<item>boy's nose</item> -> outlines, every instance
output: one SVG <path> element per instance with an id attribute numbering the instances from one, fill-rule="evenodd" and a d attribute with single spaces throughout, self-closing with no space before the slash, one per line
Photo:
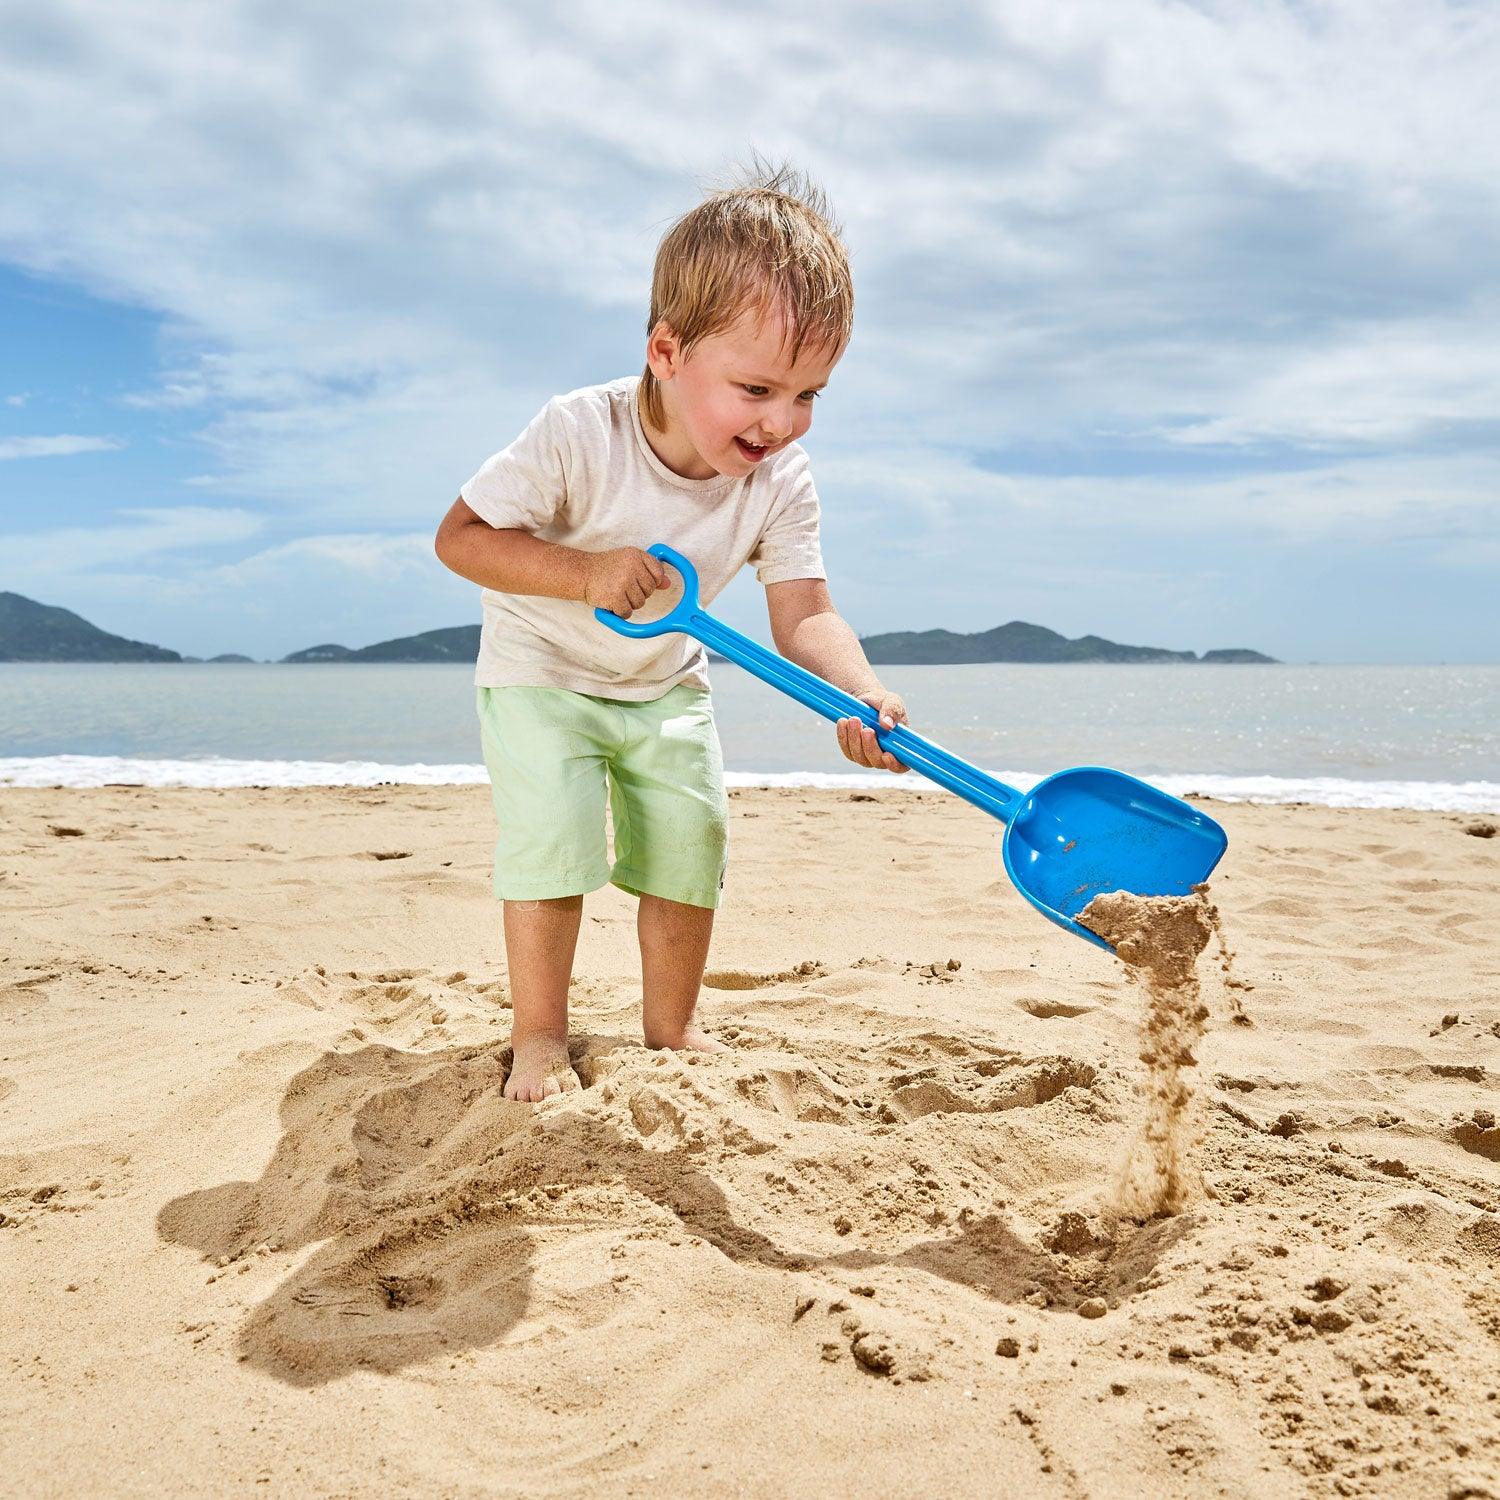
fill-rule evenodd
<path id="1" fill-rule="evenodd" d="M 780 412 L 781 420 L 774 424 L 774 430 L 765 432 L 765 440 L 768 445 L 775 445 L 786 441 L 796 434 L 798 409 L 794 402 Z M 776 413 L 767 413 L 767 419 Z"/>

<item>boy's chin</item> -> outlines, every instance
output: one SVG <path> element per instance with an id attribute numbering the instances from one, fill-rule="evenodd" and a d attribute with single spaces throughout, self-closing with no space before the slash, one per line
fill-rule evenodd
<path id="1" fill-rule="evenodd" d="M 736 449 L 726 455 L 704 460 L 716 473 L 725 477 L 741 477 L 758 466 L 745 459 Z"/>

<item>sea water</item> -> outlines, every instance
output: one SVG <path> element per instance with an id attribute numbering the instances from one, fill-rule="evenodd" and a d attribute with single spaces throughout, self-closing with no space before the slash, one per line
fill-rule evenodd
<path id="1" fill-rule="evenodd" d="M 1077 764 L 1104 764 L 1131 772 L 1174 792 L 1199 791 L 1219 798 L 1500 812 L 1500 666 L 973 665 L 881 667 L 882 680 L 906 697 L 914 730 L 1023 789 L 1049 771 Z M 435 665 L 0 664 L 0 785 L 297 785 L 483 781 L 470 667 Z M 921 786 L 926 781 L 856 768 L 839 754 L 832 726 L 730 663 L 713 663 L 710 674 L 729 784 Z"/>

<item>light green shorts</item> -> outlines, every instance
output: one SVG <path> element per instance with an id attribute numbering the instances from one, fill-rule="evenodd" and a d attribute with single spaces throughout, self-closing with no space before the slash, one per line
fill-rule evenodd
<path id="1" fill-rule="evenodd" d="M 610 882 L 634 895 L 647 894 L 701 907 L 718 907 L 727 856 L 727 811 L 720 750 L 709 693 L 680 684 L 658 699 L 644 702 L 614 700 L 548 687 L 478 687 L 476 701 L 498 829 L 493 882 L 495 896 L 508 900 L 536 900 L 583 894 Z M 614 863 L 609 862 L 606 837 L 606 785 L 614 832 Z"/>

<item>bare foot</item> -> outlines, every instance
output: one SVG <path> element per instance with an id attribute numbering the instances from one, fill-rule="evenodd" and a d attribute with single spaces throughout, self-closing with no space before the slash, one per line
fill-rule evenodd
<path id="1" fill-rule="evenodd" d="M 682 1033 L 680 1039 L 672 1040 L 646 1038 L 646 1045 L 651 1048 L 668 1048 L 674 1050 L 688 1050 L 709 1053 L 722 1053 L 730 1050 L 726 1045 L 696 1027 L 688 1026 Z"/>
<path id="2" fill-rule="evenodd" d="M 504 1086 L 504 1097 L 524 1102 L 536 1102 L 581 1087 L 571 1065 L 566 1041 L 547 1034 L 538 1034 L 514 1043 L 511 1069 Z"/>

